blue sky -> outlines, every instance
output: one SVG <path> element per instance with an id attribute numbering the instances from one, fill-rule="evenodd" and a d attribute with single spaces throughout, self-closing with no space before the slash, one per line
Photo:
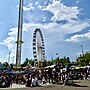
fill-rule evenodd
<path id="1" fill-rule="evenodd" d="M 36 28 L 40 28 L 43 34 L 45 45 L 46 57 L 47 59 L 56 58 L 56 53 L 58 53 L 60 58 L 64 57 L 65 56 L 70 57 L 71 61 L 74 61 L 76 57 L 77 57 L 81 54 L 82 54 L 80 45 L 83 45 L 84 53 L 88 51 L 90 51 L 90 10 L 90 4 L 89 6 L 90 0 L 24 0 L 24 5 L 23 10 L 24 8 L 23 21 L 23 39 L 24 43 L 22 45 L 22 62 L 27 58 L 33 59 L 32 46 L 33 37 L 33 33 Z M 18 8 L 19 0 L 1 0 L 0 3 L 0 60 L 1 62 L 5 62 L 8 61 L 8 53 L 11 52 L 10 58 L 10 63 L 12 63 L 14 57 L 14 62 L 15 64 L 15 59 L 16 45 L 15 41 L 16 41 L 17 34 L 18 16 Z"/>

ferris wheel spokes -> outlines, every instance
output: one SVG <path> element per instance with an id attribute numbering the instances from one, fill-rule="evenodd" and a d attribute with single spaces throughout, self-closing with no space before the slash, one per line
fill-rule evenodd
<path id="1" fill-rule="evenodd" d="M 33 36 L 33 53 L 35 62 L 37 63 L 39 67 L 43 66 L 42 63 L 44 63 L 45 57 L 45 49 L 43 36 L 41 30 L 37 28 L 38 29 L 35 29 Z"/>

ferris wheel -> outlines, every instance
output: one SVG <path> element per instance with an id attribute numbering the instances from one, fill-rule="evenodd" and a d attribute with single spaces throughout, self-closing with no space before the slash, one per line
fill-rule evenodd
<path id="1" fill-rule="evenodd" d="M 38 27 L 37 30 L 36 28 L 33 34 L 33 53 L 35 62 L 39 63 L 39 62 L 43 63 L 45 59 L 45 49 L 43 36 L 41 31 Z"/>

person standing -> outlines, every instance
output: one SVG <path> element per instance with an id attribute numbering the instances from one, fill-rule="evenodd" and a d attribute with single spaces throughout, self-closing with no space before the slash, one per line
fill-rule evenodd
<path id="1" fill-rule="evenodd" d="M 53 78 L 52 74 L 52 70 L 49 66 L 48 74 L 49 84 L 51 83 L 51 79 L 53 84 Z"/>

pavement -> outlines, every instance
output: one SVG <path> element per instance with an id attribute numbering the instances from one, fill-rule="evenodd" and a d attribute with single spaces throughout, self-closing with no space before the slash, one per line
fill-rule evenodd
<path id="1" fill-rule="evenodd" d="M 17 89 L 24 88 L 28 88 L 24 85 L 16 84 L 12 84 L 12 86 L 7 88 L 0 88 L 0 90 L 2 90 L 9 89 L 7 90 L 13 89 Z M 44 84 L 41 83 L 39 84 L 42 88 L 44 86 L 51 85 L 53 85 L 48 83 Z"/>
<path id="2" fill-rule="evenodd" d="M 75 80 L 74 83 L 74 85 L 65 85 L 65 86 L 57 84 L 48 84 L 48 83 L 44 85 L 42 85 L 39 87 L 25 87 L 25 85 L 21 85 L 13 84 L 12 87 L 8 88 L 0 88 L 0 90 L 8 90 L 6 89 L 11 90 L 90 90 L 90 80 Z"/>
<path id="3" fill-rule="evenodd" d="M 15 84 L 11 84 L 13 85 L 7 88 L 0 88 L 0 90 L 2 90 L 9 89 L 7 90 L 18 88 L 16 89 L 22 88 L 26 88 L 25 85 Z"/>

